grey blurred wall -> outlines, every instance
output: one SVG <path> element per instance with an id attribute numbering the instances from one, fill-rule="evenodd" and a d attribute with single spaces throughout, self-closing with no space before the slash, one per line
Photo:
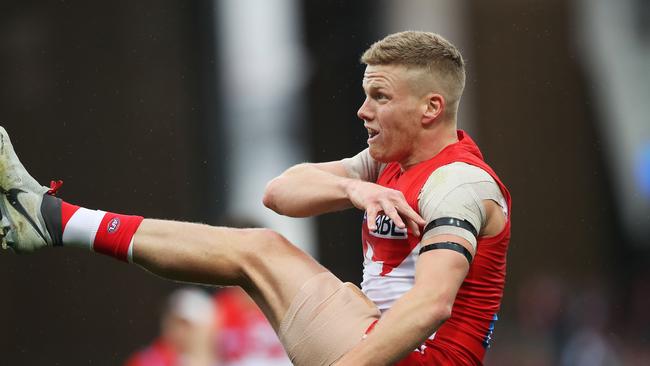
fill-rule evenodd
<path id="1" fill-rule="evenodd" d="M 198 27 L 204 14 L 196 3 L 171 1 L 105 2 L 68 1 L 63 2 L 22 1 L 1 3 L 0 12 L 0 123 L 9 131 L 18 154 L 37 179 L 48 185 L 50 179 L 63 179 L 66 183 L 59 194 L 67 200 L 93 208 L 165 218 L 207 220 L 202 191 L 217 178 L 205 172 L 203 153 L 208 147 L 199 129 L 210 107 L 203 104 L 200 78 L 208 76 L 200 71 L 206 55 Z M 35 255 L 21 256 L 0 253 L 0 275 L 4 280 L 0 287 L 0 365 L 116 365 L 123 361 L 127 354 L 149 342 L 156 335 L 160 302 L 173 286 L 132 266 L 76 250 L 46 250 Z"/>

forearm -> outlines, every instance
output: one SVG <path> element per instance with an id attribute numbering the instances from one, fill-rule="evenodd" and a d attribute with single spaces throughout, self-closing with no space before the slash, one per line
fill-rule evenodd
<path id="1" fill-rule="evenodd" d="M 267 207 L 281 214 L 296 217 L 306 217 L 353 207 L 347 195 L 347 187 L 353 179 L 336 175 L 318 168 L 312 164 L 299 164 L 289 169 L 281 175 L 269 182 L 266 188 L 263 201 Z"/>
<path id="2" fill-rule="evenodd" d="M 455 301 L 456 295 L 469 269 L 469 264 L 463 256 L 456 252 L 447 250 L 425 252 L 419 258 L 416 267 L 415 282 L 414 287 L 397 300 L 393 305 L 382 317 L 368 337 L 349 352 L 342 358 L 338 366 L 357 365 L 390 365 L 400 360 L 420 345 L 444 323 L 451 315 L 451 310 Z M 468 241 L 453 235 L 439 235 L 431 239 L 444 239 L 462 242 L 470 248 Z"/>
<path id="3" fill-rule="evenodd" d="M 443 301 L 432 301 L 430 297 L 424 296 L 413 290 L 407 293 L 395 303 L 391 309 L 382 315 L 380 320 L 370 334 L 336 364 L 337 366 L 360 365 L 392 365 L 406 356 L 417 348 L 447 320 L 450 315 L 450 307 Z"/>

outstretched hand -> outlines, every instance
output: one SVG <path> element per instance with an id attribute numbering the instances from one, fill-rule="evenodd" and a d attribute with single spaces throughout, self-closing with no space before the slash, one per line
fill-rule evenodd
<path id="1" fill-rule="evenodd" d="M 376 217 L 382 213 L 389 217 L 395 224 L 399 228 L 404 229 L 408 226 L 408 230 L 417 236 L 420 235 L 419 227 L 426 224 L 425 220 L 408 204 L 402 192 L 381 186 L 377 184 L 368 182 L 355 180 L 348 185 L 347 192 L 349 199 L 354 206 L 362 210 L 366 210 L 368 229 L 372 231 L 376 230 Z"/>

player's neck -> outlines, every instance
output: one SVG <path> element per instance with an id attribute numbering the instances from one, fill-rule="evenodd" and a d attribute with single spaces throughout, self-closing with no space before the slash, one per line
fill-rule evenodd
<path id="1" fill-rule="evenodd" d="M 422 133 L 419 137 L 418 141 L 413 141 L 416 147 L 411 155 L 406 159 L 400 162 L 400 165 L 403 171 L 423 161 L 429 160 L 434 157 L 446 147 L 459 141 L 455 121 L 451 121 L 437 126 Z"/>

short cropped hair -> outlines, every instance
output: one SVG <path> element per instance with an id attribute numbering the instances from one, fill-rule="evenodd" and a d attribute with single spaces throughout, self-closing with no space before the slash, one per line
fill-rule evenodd
<path id="1" fill-rule="evenodd" d="M 371 45 L 361 56 L 361 62 L 367 65 L 395 65 L 428 70 L 443 90 L 440 91 L 446 99 L 447 103 L 453 106 L 454 112 L 457 107 L 465 85 L 465 65 L 462 55 L 454 45 L 438 34 L 418 31 L 405 31 L 389 35 Z"/>

